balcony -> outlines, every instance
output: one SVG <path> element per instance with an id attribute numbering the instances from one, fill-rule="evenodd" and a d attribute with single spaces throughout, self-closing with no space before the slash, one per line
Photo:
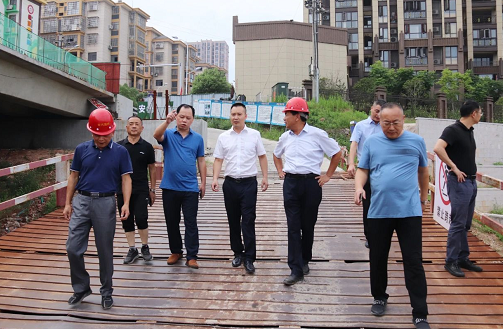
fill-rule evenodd
<path id="1" fill-rule="evenodd" d="M 408 12 L 404 12 L 404 18 L 405 20 L 410 19 L 426 19 L 426 11 L 410 11 Z"/>
<path id="2" fill-rule="evenodd" d="M 412 66 L 427 65 L 428 63 L 428 61 L 426 57 L 422 58 L 406 58 L 405 61 L 405 65 L 408 66 Z"/>
<path id="3" fill-rule="evenodd" d="M 493 61 L 489 59 L 481 59 L 475 58 L 473 61 L 473 67 L 484 67 L 493 66 Z"/>
<path id="4" fill-rule="evenodd" d="M 495 38 L 486 38 L 484 39 L 473 39 L 473 46 L 476 47 L 485 47 L 496 46 L 497 44 L 497 39 Z"/>
<path id="5" fill-rule="evenodd" d="M 496 17 L 491 15 L 474 15 L 472 18 L 472 23 L 475 24 L 489 24 L 496 23 Z"/>
<path id="6" fill-rule="evenodd" d="M 483 9 L 481 8 L 487 9 L 491 9 L 495 7 L 496 5 L 496 1 L 494 0 L 479 0 L 481 1 L 476 0 L 472 0 L 472 8 L 475 9 Z M 466 2 L 467 1 L 463 1 L 463 6 L 465 6 Z"/>

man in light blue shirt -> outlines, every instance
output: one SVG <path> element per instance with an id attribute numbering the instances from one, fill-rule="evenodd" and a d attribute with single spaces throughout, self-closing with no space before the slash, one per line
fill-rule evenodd
<path id="1" fill-rule="evenodd" d="M 368 215 L 368 240 L 370 247 L 370 270 L 371 292 L 374 298 L 371 313 L 376 316 L 384 315 L 389 295 L 386 293 L 387 283 L 387 263 L 393 232 L 396 231 L 402 253 L 406 287 L 409 293 L 412 308 L 413 322 L 417 328 L 424 329 L 430 328 L 427 321 L 428 308 L 426 303 L 427 291 L 426 279 L 422 262 L 422 215 L 427 200 L 429 180 L 425 142 L 420 136 L 403 130 L 404 118 L 403 110 L 399 104 L 387 103 L 381 109 L 381 123 L 383 134 L 375 134 L 369 137 L 364 145 L 355 179 L 355 204 L 361 204 L 362 199 L 369 198 L 363 188 L 370 174 L 372 199 Z"/>
<path id="2" fill-rule="evenodd" d="M 367 119 L 357 123 L 350 138 L 351 143 L 349 156 L 348 159 L 348 168 L 347 172 L 352 176 L 355 176 L 355 154 L 360 160 L 365 140 L 370 136 L 377 133 L 383 133 L 380 124 L 380 111 L 385 102 L 384 100 L 376 100 L 373 104 L 370 110 L 370 115 Z M 363 222 L 365 239 L 367 239 L 367 216 L 371 201 L 370 197 L 363 200 Z M 367 196 L 371 196 L 370 180 L 368 180 L 364 187 Z M 368 241 L 366 241 L 364 245 L 368 248 Z"/>

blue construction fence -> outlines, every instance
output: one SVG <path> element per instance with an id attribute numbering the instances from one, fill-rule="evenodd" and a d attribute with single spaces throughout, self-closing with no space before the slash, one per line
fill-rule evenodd
<path id="1" fill-rule="evenodd" d="M 286 103 L 275 103 L 253 102 L 241 102 L 246 106 L 247 116 L 246 122 L 283 126 L 285 125 L 283 119 L 285 113 L 282 112 L 285 108 Z M 208 100 L 201 99 L 201 100 L 194 101 L 193 105 L 196 112 L 196 117 L 201 117 L 225 119 L 230 119 L 230 111 L 232 104 L 236 103 L 236 101 Z"/>

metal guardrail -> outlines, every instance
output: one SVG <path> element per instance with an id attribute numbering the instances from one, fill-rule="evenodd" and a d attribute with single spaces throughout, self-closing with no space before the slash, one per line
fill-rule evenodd
<path id="1" fill-rule="evenodd" d="M 106 90 L 105 72 L 92 65 L 92 64 L 56 46 L 35 34 L 31 32 L 2 14 L 0 14 L 0 44 L 1 44 L 19 53 L 27 56 L 37 61 L 55 68 L 68 74 L 72 75 L 101 89 Z"/>

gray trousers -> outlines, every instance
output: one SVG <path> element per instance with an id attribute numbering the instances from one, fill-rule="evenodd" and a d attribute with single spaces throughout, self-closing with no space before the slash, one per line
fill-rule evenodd
<path id="1" fill-rule="evenodd" d="M 90 289 L 90 277 L 85 268 L 84 258 L 84 254 L 87 250 L 90 230 L 93 226 L 96 246 L 99 258 L 100 280 L 102 285 L 99 292 L 103 296 L 111 296 L 113 291 L 112 285 L 113 265 L 113 243 L 116 225 L 116 201 L 114 196 L 98 198 L 94 198 L 78 194 L 73 198 L 72 205 L 73 210 L 69 224 L 68 238 L 66 244 L 67 251 L 70 267 L 71 281 L 73 289 L 75 293 L 81 293 Z"/>

